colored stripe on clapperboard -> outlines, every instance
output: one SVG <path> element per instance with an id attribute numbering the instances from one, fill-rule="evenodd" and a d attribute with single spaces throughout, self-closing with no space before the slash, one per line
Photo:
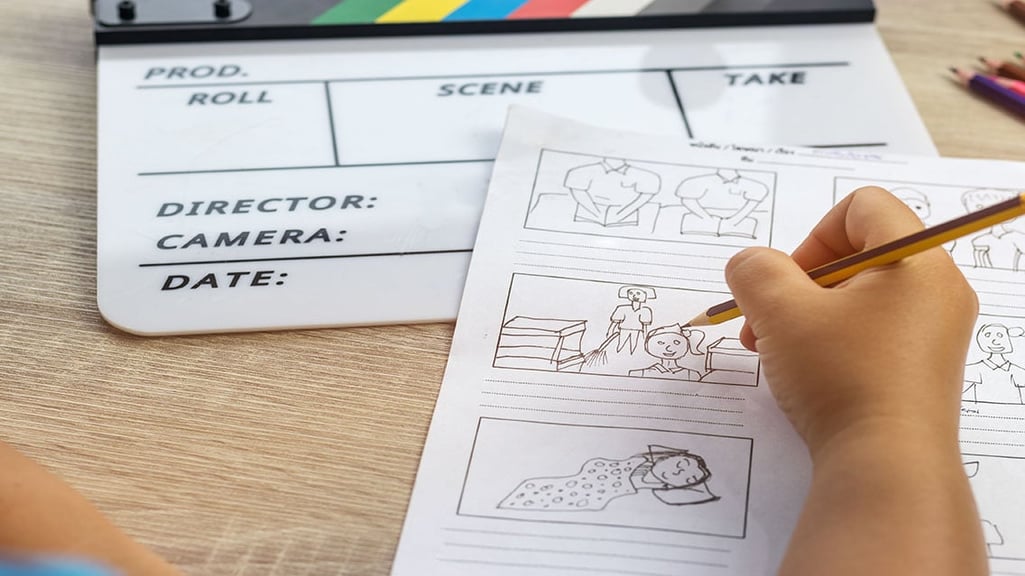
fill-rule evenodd
<path id="1" fill-rule="evenodd" d="M 713 0 L 430 0 L 345 0 L 335 5 L 313 20 L 313 24 L 354 24 L 518 19 L 620 17 L 640 15 L 659 15 L 701 12 Z"/>

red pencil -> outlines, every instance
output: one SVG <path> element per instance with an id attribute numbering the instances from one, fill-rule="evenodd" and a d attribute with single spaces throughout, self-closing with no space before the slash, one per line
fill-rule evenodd
<path id="1" fill-rule="evenodd" d="M 979 59 L 985 66 L 990 73 L 1017 80 L 1025 81 L 1025 66 L 1013 62 L 980 57 Z"/>
<path id="2" fill-rule="evenodd" d="M 1019 0 L 997 0 L 997 3 L 1012 16 L 1025 25 L 1025 1 Z"/>
<path id="3" fill-rule="evenodd" d="M 965 69 L 951 68 L 950 70 L 955 74 L 959 82 L 974 93 L 1001 106 L 1011 112 L 1025 118 L 1025 96 L 1017 93 L 1001 85 L 997 82 L 983 75 Z"/>
<path id="4" fill-rule="evenodd" d="M 990 78 L 1000 85 L 1018 94 L 1025 96 L 1025 82 L 997 76 L 991 77 Z"/>

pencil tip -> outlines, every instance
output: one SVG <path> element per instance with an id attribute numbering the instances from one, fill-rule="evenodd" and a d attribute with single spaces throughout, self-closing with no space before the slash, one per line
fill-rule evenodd
<path id="1" fill-rule="evenodd" d="M 682 326 L 682 328 L 688 328 L 692 326 L 693 325 L 689 322 Z"/>
<path id="2" fill-rule="evenodd" d="M 957 68 L 955 67 L 948 67 L 949 71 L 955 74 L 958 74 L 959 72 Z"/>

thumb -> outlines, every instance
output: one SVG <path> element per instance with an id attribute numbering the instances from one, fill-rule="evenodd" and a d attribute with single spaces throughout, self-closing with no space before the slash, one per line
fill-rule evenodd
<path id="1" fill-rule="evenodd" d="M 765 325 L 773 323 L 779 318 L 785 318 L 805 304 L 814 291 L 821 289 L 790 256 L 777 250 L 758 247 L 743 250 L 730 259 L 725 269 L 725 279 L 755 339 L 761 335 Z"/>

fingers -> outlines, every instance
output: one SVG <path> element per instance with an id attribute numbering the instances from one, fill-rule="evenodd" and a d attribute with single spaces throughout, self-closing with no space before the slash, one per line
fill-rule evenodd
<path id="1" fill-rule="evenodd" d="M 793 259 L 785 253 L 767 248 L 748 248 L 735 255 L 726 265 L 725 278 L 735 299 L 747 322 L 740 338 L 746 347 L 753 349 L 760 326 L 774 318 L 784 318 L 810 297 L 813 292 L 821 289 Z"/>
<path id="2" fill-rule="evenodd" d="M 739 334 L 739 338 L 742 344 L 749 350 L 757 353 L 757 339 L 755 336 L 753 331 L 746 321 L 743 325 Z"/>
<path id="3" fill-rule="evenodd" d="M 808 238 L 793 252 L 792 257 L 802 269 L 808 270 L 862 250 L 883 244 L 921 230 L 923 226 L 916 214 L 897 198 L 882 188 L 874 187 L 864 187 L 853 192 L 831 209 L 810 234 Z"/>

